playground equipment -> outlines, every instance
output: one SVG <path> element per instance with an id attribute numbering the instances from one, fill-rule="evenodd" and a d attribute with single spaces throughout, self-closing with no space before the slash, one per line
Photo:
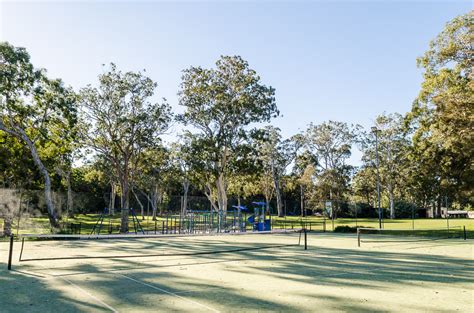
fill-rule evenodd
<path id="1" fill-rule="evenodd" d="M 185 233 L 210 233 L 216 231 L 219 227 L 221 216 L 217 213 L 213 211 L 196 211 L 188 210 L 185 214 L 180 217 L 181 221 L 180 224 L 181 225 L 180 230 Z"/>
<path id="2" fill-rule="evenodd" d="M 100 235 L 102 229 L 104 225 L 104 220 L 107 216 L 108 218 L 108 232 L 109 234 L 113 232 L 112 221 L 112 217 L 114 217 L 110 213 L 108 208 L 104 208 L 104 209 L 100 215 L 90 234 L 90 235 L 95 234 Z M 139 230 L 142 234 L 146 234 L 145 233 L 139 221 L 133 208 L 130 208 L 130 213 L 132 218 L 133 226 L 135 234 L 139 234 L 138 233 Z"/>
<path id="3" fill-rule="evenodd" d="M 168 214 L 162 217 L 160 221 L 155 220 L 154 233 L 156 234 L 159 230 L 159 223 L 161 223 L 161 233 L 164 234 L 199 234 L 229 232 L 245 232 L 249 223 L 252 227 L 252 231 L 267 231 L 271 230 L 271 215 L 268 214 L 269 218 L 266 218 L 266 202 L 252 202 L 252 204 L 258 206 L 253 208 L 254 214 L 249 216 L 246 213 L 250 210 L 246 207 L 241 205 L 235 205 L 225 213 L 222 211 L 186 210 L 185 214 L 175 215 Z M 110 214 L 109 208 L 104 208 L 92 229 L 90 235 L 96 234 L 99 235 L 104 232 L 104 228 L 110 234 L 115 231 L 111 220 L 121 217 L 119 216 Z M 149 229 L 145 232 L 133 208 L 129 209 L 133 224 L 133 230 L 134 234 L 143 233 L 141 234 L 150 233 Z"/>
<path id="4" fill-rule="evenodd" d="M 242 215 L 243 210 L 245 214 L 248 210 L 248 208 L 244 206 L 239 205 L 235 206 L 235 205 L 231 207 L 234 208 L 233 213 L 233 222 L 232 226 L 235 232 L 236 228 L 237 229 L 241 232 L 245 232 L 246 230 L 246 224 L 245 220 Z"/>
<path id="5" fill-rule="evenodd" d="M 253 230 L 256 231 L 270 231 L 271 229 L 271 216 L 272 215 L 268 214 L 268 218 L 266 218 L 267 213 L 266 210 L 266 203 L 264 202 L 252 202 L 252 204 L 259 206 L 261 207 L 254 207 L 254 215 L 252 215 L 248 218 L 248 222 L 252 225 L 253 225 Z"/>
<path id="6" fill-rule="evenodd" d="M 244 216 L 248 209 L 244 206 L 232 206 L 232 208 L 225 213 L 221 211 L 206 211 L 194 210 L 196 211 L 189 210 L 183 215 L 180 218 L 181 231 L 185 233 L 200 233 L 223 232 L 246 232 L 246 224 Z"/>

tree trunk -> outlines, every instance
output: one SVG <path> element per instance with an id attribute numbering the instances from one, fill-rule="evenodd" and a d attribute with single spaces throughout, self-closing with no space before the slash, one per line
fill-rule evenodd
<path id="1" fill-rule="evenodd" d="M 184 216 L 186 212 L 188 204 L 188 195 L 189 187 L 190 185 L 188 180 L 186 178 L 183 182 L 183 192 L 184 190 L 182 206 L 181 211 L 181 215 Z"/>
<path id="2" fill-rule="evenodd" d="M 390 219 L 394 219 L 395 217 L 394 197 L 394 195 L 393 188 L 391 184 L 389 184 L 387 189 L 388 189 L 389 194 L 390 210 Z"/>
<path id="3" fill-rule="evenodd" d="M 225 179 L 224 174 L 221 173 L 218 178 L 216 182 L 217 192 L 217 198 L 219 210 L 223 212 L 224 215 L 226 215 L 227 209 L 227 200 L 228 202 L 227 196 Z"/>
<path id="4" fill-rule="evenodd" d="M 73 207 L 73 195 L 71 183 L 71 171 L 68 171 L 67 173 L 66 171 L 67 190 L 67 214 L 68 218 L 72 213 Z"/>
<path id="5" fill-rule="evenodd" d="M 371 205 L 370 193 L 368 191 L 366 194 L 366 201 L 368 205 Z"/>
<path id="6" fill-rule="evenodd" d="M 159 188 L 157 190 L 157 206 L 159 206 L 159 213 L 161 217 L 164 213 L 164 208 L 162 204 L 163 202 L 163 196 L 164 192 L 163 189 Z"/>
<path id="7" fill-rule="evenodd" d="M 129 185 L 129 181 L 128 174 L 129 173 L 125 172 L 123 177 L 122 184 L 122 192 L 121 207 L 122 205 L 121 214 L 121 221 L 120 232 L 123 233 L 127 233 L 128 231 L 129 208 L 129 192 L 130 194 Z"/>
<path id="8" fill-rule="evenodd" d="M 156 220 L 158 203 L 158 187 L 159 186 L 155 185 L 152 192 L 151 198 L 152 212 L 152 220 L 154 221 Z"/>
<path id="9" fill-rule="evenodd" d="M 275 192 L 277 204 L 277 210 L 279 218 L 284 216 L 283 207 L 282 197 L 281 194 L 280 183 L 277 177 L 276 179 L 275 177 L 274 182 L 275 188 Z"/>
<path id="10" fill-rule="evenodd" d="M 141 215 L 143 221 L 144 219 L 144 206 L 142 202 L 140 200 L 137 194 L 136 193 L 134 188 L 132 188 L 132 192 L 135 198 L 139 205 L 141 210 Z"/>
<path id="11" fill-rule="evenodd" d="M 39 156 L 36 148 L 33 142 L 29 138 L 26 134 L 23 129 L 17 128 L 17 133 L 20 137 L 27 145 L 29 148 L 34 161 L 39 171 L 43 175 L 44 181 L 44 186 L 45 200 L 47 208 L 49 220 L 53 231 L 59 229 L 60 227 L 57 213 L 54 206 L 52 199 L 51 190 L 51 181 L 50 176 L 48 171 L 42 162 Z"/>
<path id="12" fill-rule="evenodd" d="M 300 201 L 301 213 L 301 217 L 305 217 L 304 199 L 304 187 L 301 183 L 300 185 Z"/>
<path id="13" fill-rule="evenodd" d="M 211 206 L 211 210 L 214 210 L 216 213 L 218 210 L 218 206 L 217 206 L 213 197 L 211 184 L 210 183 L 206 183 L 204 190 L 204 192 L 209 201 Z"/>
<path id="14" fill-rule="evenodd" d="M 111 187 L 111 191 L 109 203 L 109 214 L 112 215 L 114 214 L 115 205 L 116 191 L 116 186 L 114 182 L 110 182 Z"/>

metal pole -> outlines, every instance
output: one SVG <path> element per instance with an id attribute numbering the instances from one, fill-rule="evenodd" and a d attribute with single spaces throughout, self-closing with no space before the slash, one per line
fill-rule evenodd
<path id="1" fill-rule="evenodd" d="M 382 215 L 380 195 L 380 185 L 379 166 L 379 162 L 378 143 L 378 131 L 379 131 L 375 126 L 371 129 L 373 130 L 375 134 L 376 152 L 376 167 L 377 183 L 376 187 L 377 191 L 378 207 L 379 227 L 379 229 L 382 229 Z"/>
<path id="2" fill-rule="evenodd" d="M 13 246 L 14 238 L 12 234 L 10 237 L 9 257 L 8 260 L 8 270 L 11 270 L 12 258 L 13 250 Z"/>
<path id="3" fill-rule="evenodd" d="M 307 250 L 307 231 L 305 227 L 304 230 L 304 250 Z"/>
<path id="4" fill-rule="evenodd" d="M 357 235 L 358 243 L 358 247 L 360 247 L 360 230 L 361 229 L 357 228 Z"/>

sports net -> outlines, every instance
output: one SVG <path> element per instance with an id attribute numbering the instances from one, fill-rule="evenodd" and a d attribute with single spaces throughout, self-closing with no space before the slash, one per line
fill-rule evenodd
<path id="1" fill-rule="evenodd" d="M 253 250 L 260 250 L 294 246 L 302 245 L 305 238 L 301 229 L 265 232 L 224 233 L 197 235 L 73 235 L 21 235 L 19 262 L 55 260 L 106 259 L 182 256 L 236 253 Z"/>
<path id="2" fill-rule="evenodd" d="M 465 239 L 466 235 L 465 228 L 458 226 L 448 228 L 432 229 L 393 229 L 359 228 L 357 230 L 358 239 L 359 243 L 364 242 L 413 242 L 428 241 L 446 239 Z"/>

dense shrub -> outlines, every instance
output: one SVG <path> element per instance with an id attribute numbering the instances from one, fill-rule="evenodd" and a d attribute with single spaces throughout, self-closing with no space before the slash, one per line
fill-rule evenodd
<path id="1" fill-rule="evenodd" d="M 417 218 L 419 217 L 418 208 L 415 204 L 405 201 L 401 200 L 395 202 L 395 214 L 396 218 L 413 218 L 411 217 Z"/>

